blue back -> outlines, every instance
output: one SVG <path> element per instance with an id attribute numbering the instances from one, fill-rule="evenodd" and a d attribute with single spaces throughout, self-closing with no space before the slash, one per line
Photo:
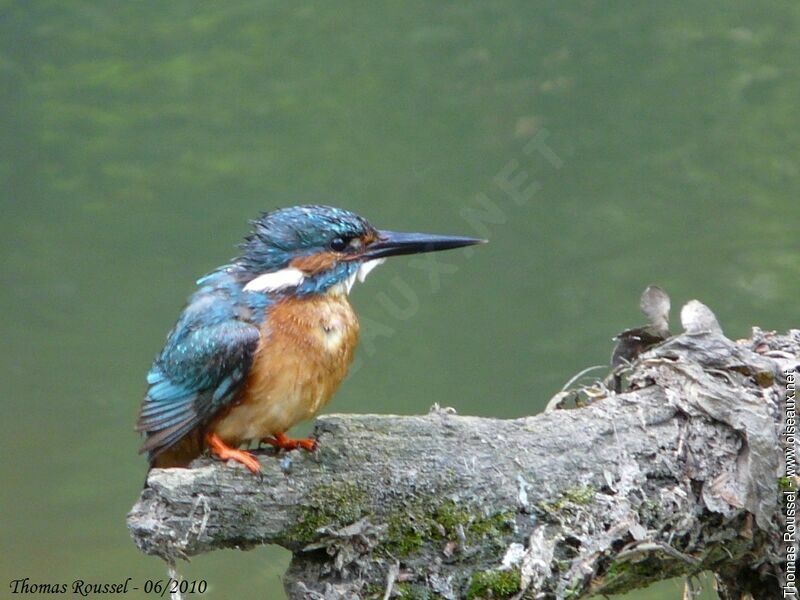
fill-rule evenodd
<path id="1" fill-rule="evenodd" d="M 260 338 L 259 331 L 267 308 L 273 300 L 266 295 L 242 291 L 241 270 L 234 266 L 229 266 L 200 279 L 200 289 L 192 295 L 178 321 L 168 336 L 165 346 L 154 362 L 147 376 L 148 388 L 136 428 L 149 434 L 141 450 L 148 451 L 151 458 L 171 446 L 196 427 L 205 423 L 221 408 L 232 402 L 246 377 Z"/>

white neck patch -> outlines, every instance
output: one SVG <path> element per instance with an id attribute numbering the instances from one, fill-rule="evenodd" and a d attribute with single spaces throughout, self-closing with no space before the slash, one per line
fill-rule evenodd
<path id="1" fill-rule="evenodd" d="M 385 262 L 385 258 L 380 258 L 367 261 L 361 264 L 357 272 L 357 277 L 358 281 L 363 283 L 370 272 L 378 266 Z"/>
<path id="2" fill-rule="evenodd" d="M 293 267 L 288 267 L 277 271 L 263 274 L 256 277 L 245 285 L 244 290 L 249 291 L 268 293 L 299 286 L 304 281 L 306 277 L 304 272 Z M 367 261 L 361 264 L 355 273 L 354 273 L 343 282 L 344 289 L 348 294 L 356 281 L 363 282 L 372 270 L 384 262 L 384 258 Z"/>
<path id="3" fill-rule="evenodd" d="M 273 292 L 292 287 L 296 287 L 304 281 L 305 275 L 302 271 L 293 267 L 289 267 L 276 271 L 263 274 L 256 277 L 247 283 L 244 288 L 245 291 L 268 292 Z"/>
<path id="4" fill-rule="evenodd" d="M 371 271 L 385 261 L 385 257 L 378 259 L 370 260 L 361 264 L 355 273 L 354 273 L 343 282 L 336 287 L 348 294 L 351 290 L 356 281 L 363 282 Z"/>

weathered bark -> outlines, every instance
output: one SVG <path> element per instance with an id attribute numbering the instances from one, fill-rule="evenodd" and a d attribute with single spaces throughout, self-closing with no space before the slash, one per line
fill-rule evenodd
<path id="1" fill-rule="evenodd" d="M 630 370 L 628 392 L 614 395 L 598 383 L 580 392 L 593 397 L 589 406 L 512 420 L 463 417 L 439 408 L 424 416 L 332 415 L 320 418 L 315 426 L 321 449 L 313 456 L 297 452 L 278 457 L 268 450 L 261 457 L 264 476 L 260 480 L 243 469 L 203 459 L 189 469 L 153 470 L 127 521 L 139 549 L 171 561 L 220 548 L 278 544 L 295 553 L 284 583 L 290 598 L 486 597 L 573 598 L 630 590 L 664 578 L 710 570 L 717 574 L 728 598 L 778 599 L 782 582 L 781 506 L 779 488 L 784 451 L 780 441 L 786 370 L 796 370 L 800 353 L 800 330 L 779 337 L 755 330 L 753 339 L 737 344 L 717 334 L 681 335 L 643 355 Z"/>

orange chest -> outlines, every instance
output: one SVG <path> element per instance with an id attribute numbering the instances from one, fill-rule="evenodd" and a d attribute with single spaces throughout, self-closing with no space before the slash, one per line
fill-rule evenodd
<path id="1" fill-rule="evenodd" d="M 234 443 L 250 439 L 257 439 L 288 430 L 296 423 L 313 417 L 330 399 L 346 375 L 358 341 L 359 323 L 345 295 L 326 295 L 299 299 L 285 299 L 272 306 L 261 332 L 261 340 L 243 391 L 241 402 L 228 413 L 217 426 L 217 434 Z"/>
<path id="2" fill-rule="evenodd" d="M 305 364 L 323 372 L 331 371 L 336 372 L 348 366 L 358 341 L 359 325 L 357 318 L 346 296 L 337 294 L 307 297 L 299 299 L 293 298 L 280 301 L 271 308 L 262 328 L 260 345 L 258 349 L 253 371 L 271 370 L 273 365 L 294 361 L 298 364 Z"/>

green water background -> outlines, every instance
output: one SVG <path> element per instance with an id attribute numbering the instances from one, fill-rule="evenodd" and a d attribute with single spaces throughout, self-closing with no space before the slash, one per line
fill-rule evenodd
<path id="1" fill-rule="evenodd" d="M 746 336 L 751 325 L 780 329 L 798 325 L 798 248 L 800 3 L 782 1 L 709 3 L 672 1 L 663 3 L 519 1 L 286 3 L 245 1 L 73 2 L 0 0 L 0 300 L 2 457 L 0 590 L 14 577 L 46 582 L 164 578 L 164 565 L 135 551 L 123 521 L 141 486 L 145 466 L 132 429 L 147 369 L 197 277 L 229 259 L 248 221 L 262 210 L 298 203 L 323 202 L 351 208 L 386 228 L 487 235 L 492 243 L 471 254 L 437 255 L 437 269 L 397 258 L 355 289 L 352 298 L 365 323 L 358 366 L 327 411 L 420 414 L 435 401 L 464 413 L 508 418 L 536 413 L 578 369 L 607 360 L 614 332 L 639 323 L 637 296 L 647 283 L 660 283 L 678 305 L 696 296 L 714 308 L 730 337 Z M 214 598 L 283 597 L 279 579 L 289 555 L 278 548 L 200 556 L 180 570 L 187 578 L 207 578 Z M 679 598 L 680 583 L 671 581 L 629 597 L 650 600 Z"/>

